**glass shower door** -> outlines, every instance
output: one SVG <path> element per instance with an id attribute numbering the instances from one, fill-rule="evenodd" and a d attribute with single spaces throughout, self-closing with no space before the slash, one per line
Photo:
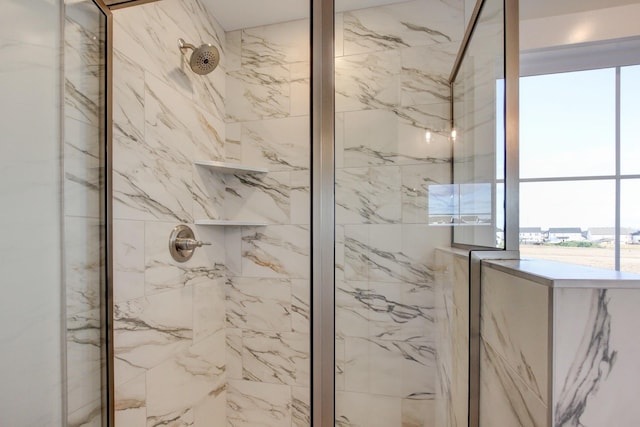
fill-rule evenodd
<path id="1" fill-rule="evenodd" d="M 0 22 L 0 202 L 0 229 L 4 241 L 1 246 L 0 267 L 3 296 L 0 308 L 0 378 L 0 425 L 14 426 L 57 425 L 103 425 L 106 391 L 104 340 L 106 219 L 104 155 L 106 151 L 105 56 L 106 15 L 91 1 L 52 2 L 48 1 L 29 2 L 9 0 L 4 2 Z"/>
<path id="2" fill-rule="evenodd" d="M 336 425 L 347 426 L 388 427 L 433 425 L 435 421 L 436 361 L 434 295 L 435 273 L 434 251 L 437 246 L 449 246 L 451 235 L 449 224 L 437 224 L 430 215 L 432 189 L 451 184 L 450 95 L 448 80 L 463 34 L 464 19 L 462 6 L 441 2 L 416 0 L 407 2 L 391 2 L 363 9 L 349 10 L 349 2 L 336 2 L 335 104 L 336 114 L 335 190 L 336 244 L 335 267 Z"/>

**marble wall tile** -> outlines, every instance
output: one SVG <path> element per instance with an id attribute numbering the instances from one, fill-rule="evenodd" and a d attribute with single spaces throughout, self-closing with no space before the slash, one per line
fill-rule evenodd
<path id="1" fill-rule="evenodd" d="M 100 75 L 105 64 L 100 58 L 105 46 L 97 33 L 100 24 L 98 16 L 100 12 L 95 9 L 93 11 L 81 5 L 68 5 L 68 9 L 75 9 L 75 13 L 70 15 L 65 13 L 64 37 L 65 41 L 64 53 L 65 103 L 65 117 L 72 118 L 95 126 L 99 126 L 101 101 L 103 96 Z M 97 22 L 82 22 L 88 20 Z M 85 15 L 84 20 L 81 15 Z M 81 6 L 84 10 L 80 11 Z"/>
<path id="2" fill-rule="evenodd" d="M 251 228 L 246 226 L 242 232 L 242 266 L 243 276 L 250 277 L 291 278 L 309 278 L 309 254 L 309 230 L 307 226 L 284 225 Z"/>
<path id="3" fill-rule="evenodd" d="M 341 338 L 348 337 L 358 337 L 367 338 L 369 334 L 370 307 L 374 302 L 370 292 L 368 282 L 364 281 L 346 281 L 338 280 L 336 282 L 335 295 L 335 320 L 336 336 Z"/>
<path id="4" fill-rule="evenodd" d="M 382 110 L 366 110 L 344 113 L 344 128 L 343 159 L 345 167 L 352 167 L 391 164 L 395 163 L 398 151 L 398 118 L 393 112 Z"/>
<path id="5" fill-rule="evenodd" d="M 404 427 L 425 427 L 433 425 L 435 417 L 435 404 L 433 400 L 425 400 L 403 399 L 401 403 L 401 412 L 402 418 L 401 425 Z"/>
<path id="6" fill-rule="evenodd" d="M 334 46 L 335 56 L 340 57 L 344 55 L 344 13 L 335 13 L 334 20 Z"/>
<path id="7" fill-rule="evenodd" d="M 371 337 L 387 340 L 433 340 L 433 334 L 435 318 L 433 289 L 429 286 L 412 285 L 407 283 L 388 283 L 370 282 L 370 288 L 368 298 L 366 302 L 370 309 L 369 316 L 369 333 Z"/>
<path id="8" fill-rule="evenodd" d="M 259 382 L 230 380 L 228 394 L 228 426 L 233 427 L 251 427 L 257 425 L 268 427 L 278 427 L 291 425 L 291 387 L 279 384 L 257 383 Z"/>
<path id="9" fill-rule="evenodd" d="M 218 259 L 207 256 L 217 251 L 214 245 L 207 254 L 208 247 L 197 251 L 191 259 L 184 263 L 179 263 L 172 258 L 166 246 L 171 232 L 175 226 L 175 223 L 152 222 L 145 222 L 145 295 L 150 295 L 175 289 L 186 288 L 192 285 L 210 282 L 215 279 L 224 277 L 225 273 L 223 254 L 218 254 Z M 198 235 L 197 237 L 206 242 L 215 241 Z M 221 237 L 222 232 L 217 230 Z"/>
<path id="10" fill-rule="evenodd" d="M 440 164 L 427 167 L 424 165 L 409 165 L 401 167 L 402 192 L 401 196 L 402 200 L 402 223 L 412 223 L 425 224 L 429 222 L 429 187 L 432 185 L 445 185 L 451 182 L 451 168 L 450 164 Z"/>
<path id="11" fill-rule="evenodd" d="M 65 264 L 66 299 L 66 313 L 70 316 L 100 308 L 101 292 L 101 277 L 102 257 L 100 243 L 101 224 L 98 219 L 78 217 L 64 217 L 65 228 L 64 243 L 66 249 Z"/>
<path id="12" fill-rule="evenodd" d="M 311 291 L 310 280 L 306 279 L 292 279 L 291 284 L 291 308 L 292 314 L 291 319 L 292 327 L 292 331 L 295 332 L 310 334 L 311 315 L 310 308 Z"/>
<path id="13" fill-rule="evenodd" d="M 67 347 L 67 397 L 68 413 L 73 413 L 101 399 L 102 385 L 102 375 L 101 371 L 102 365 L 100 313 L 99 308 L 85 313 L 81 313 L 68 317 L 66 337 Z"/>
<path id="14" fill-rule="evenodd" d="M 144 128 L 145 124 L 144 105 L 145 88 L 144 71 L 135 61 L 130 59 L 118 49 L 114 47 L 113 52 L 113 112 L 113 127 L 114 135 L 122 139 L 126 138 L 130 139 L 134 142 L 139 142 L 144 140 Z"/>
<path id="15" fill-rule="evenodd" d="M 311 221 L 311 190 L 310 185 L 311 175 L 309 170 L 302 170 L 300 171 L 295 171 L 290 173 L 291 178 L 291 182 L 290 207 L 291 205 L 290 218 L 291 224 L 310 225 Z"/>
<path id="16" fill-rule="evenodd" d="M 310 57 L 310 45 L 309 20 L 303 19 L 278 24 L 242 29 L 242 44 L 241 59 L 243 67 L 256 68 L 281 65 L 290 63 L 308 61 Z"/>
<path id="17" fill-rule="evenodd" d="M 114 311 L 114 330 L 115 358 L 134 368 L 141 369 L 149 369 L 170 358 L 175 354 L 186 348 L 191 344 L 193 337 L 193 311 L 192 288 L 183 288 L 146 297 L 115 304 Z M 120 378 L 125 381 L 126 377 Z"/>
<path id="18" fill-rule="evenodd" d="M 242 370 L 242 329 L 238 328 L 227 327 L 225 330 L 226 336 L 226 373 L 228 379 L 232 379 L 241 380 L 243 375 Z"/>
<path id="19" fill-rule="evenodd" d="M 224 387 L 219 387 L 213 390 L 201 401 L 195 405 L 193 411 L 194 427 L 226 426 L 227 421 L 227 402 L 226 398 L 227 392 L 226 384 Z"/>
<path id="20" fill-rule="evenodd" d="M 243 121 L 258 120 L 268 118 L 277 118 L 288 117 L 290 110 L 290 84 L 290 70 L 288 65 L 279 65 L 252 69 L 245 68 L 227 73 L 226 90 L 226 112 L 228 121 Z"/>
<path id="21" fill-rule="evenodd" d="M 408 266 L 409 260 L 402 252 L 402 230 L 403 226 L 399 224 L 389 225 L 376 224 L 369 227 L 369 251 L 367 255 L 369 266 L 369 279 L 375 281 L 399 283 L 403 280 L 403 268 Z"/>
<path id="22" fill-rule="evenodd" d="M 334 134 L 334 160 L 336 169 L 345 167 L 344 158 L 345 128 L 345 113 L 336 113 L 334 127 L 335 125 Z"/>
<path id="23" fill-rule="evenodd" d="M 233 31 L 225 32 L 225 37 L 226 71 L 236 71 L 242 68 L 242 30 L 237 30 Z"/>
<path id="24" fill-rule="evenodd" d="M 351 337 L 344 337 L 344 390 L 352 392 L 369 393 L 371 381 L 370 378 L 371 374 L 370 363 L 370 343 L 367 338 Z M 338 399 L 335 404 L 338 405 Z M 338 418 L 336 412 L 336 419 Z"/>
<path id="25" fill-rule="evenodd" d="M 481 362 L 480 407 L 480 425 L 541 427 L 547 425 L 547 406 L 522 381 L 520 376 L 512 370 L 486 341 L 481 340 Z"/>
<path id="26" fill-rule="evenodd" d="M 215 70 L 209 75 L 202 77 L 192 72 L 188 65 L 188 55 L 183 55 L 177 45 L 178 38 L 182 37 L 188 42 L 198 46 L 202 43 L 211 43 L 222 50 L 224 33 L 219 34 L 212 28 L 204 28 L 203 23 L 211 24 L 210 18 L 199 18 L 200 15 L 193 15 L 193 9 L 202 7 L 195 0 L 186 2 L 171 1 L 124 10 L 115 11 L 114 17 L 114 44 L 122 53 L 159 77 L 167 84 L 187 97 L 193 99 L 199 99 L 201 94 L 206 90 L 203 80 L 212 78 L 216 74 L 225 74 L 221 68 Z"/>
<path id="27" fill-rule="evenodd" d="M 220 119 L 201 109 L 188 98 L 182 96 L 160 79 L 147 72 L 145 76 L 145 98 L 146 142 L 166 156 L 176 156 L 172 160 L 178 163 L 183 162 L 190 164 L 194 159 L 217 160 L 223 159 L 222 147 L 225 141 L 224 132 L 224 122 Z M 173 152 L 167 151 L 170 146 Z"/>
<path id="28" fill-rule="evenodd" d="M 469 322 L 468 317 L 469 296 L 468 285 L 468 259 L 456 256 L 453 263 L 452 317 L 453 319 L 452 334 L 454 338 L 452 350 L 452 368 L 451 372 L 452 384 L 451 394 L 452 400 L 451 419 L 459 426 L 465 425 L 468 415 L 468 380 L 469 376 L 468 365 Z"/>
<path id="29" fill-rule="evenodd" d="M 123 301 L 138 298 L 144 296 L 145 253 L 144 248 L 145 242 L 144 223 L 137 221 L 132 221 L 114 220 L 113 236 L 114 248 L 113 247 L 114 265 L 114 270 L 113 293 L 115 301 Z"/>
<path id="30" fill-rule="evenodd" d="M 286 332 L 291 331 L 291 280 L 287 279 L 236 277 L 227 279 L 226 292 L 226 311 L 227 323 L 229 327 L 241 328 L 251 330 Z"/>
<path id="31" fill-rule="evenodd" d="M 345 280 L 345 261 L 346 263 L 345 254 L 345 225 L 335 224 L 335 233 L 334 240 L 335 238 L 334 259 L 334 268 L 335 280 L 338 281 Z"/>
<path id="32" fill-rule="evenodd" d="M 235 276 L 242 276 L 242 231 L 244 227 L 228 226 L 224 228 L 225 262 L 226 260 L 225 266 L 229 274 Z"/>
<path id="33" fill-rule="evenodd" d="M 280 333 L 245 331 L 242 337 L 242 357 L 243 379 L 253 381 L 282 384 L 308 386 L 310 382 L 310 338 L 309 334 L 292 333 L 288 332 Z"/>
<path id="34" fill-rule="evenodd" d="M 193 322 L 194 342 L 198 342 L 216 333 L 224 332 L 226 323 L 225 308 L 225 281 L 222 277 L 212 280 L 207 280 L 193 285 Z"/>
<path id="35" fill-rule="evenodd" d="M 310 116 L 310 103 L 311 65 L 307 57 L 303 62 L 298 62 L 290 64 L 291 79 L 290 96 L 290 116 Z"/>
<path id="36" fill-rule="evenodd" d="M 345 113 L 344 130 L 343 159 L 345 167 L 393 164 L 403 165 L 414 164 L 433 165 L 450 164 L 451 149 L 447 130 L 449 126 L 448 122 L 439 116 L 443 113 L 443 104 L 436 104 L 431 106 L 417 106 L 410 109 L 399 109 L 394 112 L 382 110 L 369 110 Z M 431 143 L 427 143 L 425 135 L 427 129 L 431 129 L 432 137 Z"/>
<path id="37" fill-rule="evenodd" d="M 368 345 L 369 363 L 370 392 L 374 394 L 390 396 L 403 397 L 403 383 L 404 379 L 403 370 L 403 365 L 404 355 L 399 352 L 395 342 L 379 340 L 371 340 Z"/>
<path id="38" fill-rule="evenodd" d="M 193 219 L 226 219 L 225 204 L 225 186 L 224 182 L 225 178 L 224 174 L 218 172 L 207 167 L 199 165 L 192 165 L 193 180 L 192 185 L 193 209 Z"/>
<path id="39" fill-rule="evenodd" d="M 483 271 L 482 283 L 481 332 L 483 338 L 504 361 L 508 366 L 520 376 L 520 380 L 530 388 L 532 393 L 546 405 L 549 401 L 548 390 L 548 342 L 547 338 L 549 331 L 548 317 L 549 303 L 548 287 L 509 275 L 486 267 Z"/>
<path id="40" fill-rule="evenodd" d="M 395 113 L 399 116 L 398 133 L 398 143 L 397 148 L 398 156 L 397 163 L 403 164 L 423 164 L 431 166 L 446 164 L 451 164 L 450 122 L 442 117 L 449 117 L 443 110 L 449 108 L 449 104 L 422 104 L 400 109 Z M 426 130 L 431 131 L 431 142 L 426 141 Z"/>
<path id="41" fill-rule="evenodd" d="M 340 224 L 381 223 L 398 223 L 401 218 L 401 177 L 399 167 L 389 167 L 363 168 L 345 168 L 336 170 L 336 222 Z"/>
<path id="42" fill-rule="evenodd" d="M 336 335 L 335 344 L 335 387 L 336 391 L 345 391 L 345 340 L 343 336 Z"/>
<path id="43" fill-rule="evenodd" d="M 272 224 L 291 224 L 291 177 L 289 172 L 272 172 L 267 174 L 241 174 L 233 175 L 229 174 L 225 176 L 225 194 L 224 201 L 225 217 L 238 220 L 263 221 Z"/>
<path id="44" fill-rule="evenodd" d="M 453 332 L 453 300 L 452 296 L 454 283 L 453 284 L 454 254 L 438 248 L 435 255 L 436 275 L 434 290 L 435 298 L 434 310 L 436 315 L 434 337 L 437 348 L 436 357 L 436 372 L 437 376 L 434 419 L 434 426 L 458 426 L 451 414 L 453 407 L 452 399 L 453 389 L 451 367 L 453 363 L 452 356 L 455 338 Z"/>
<path id="45" fill-rule="evenodd" d="M 459 42 L 407 48 L 401 50 L 401 105 L 405 106 L 420 105 L 449 102 L 451 95 L 449 81 L 451 70 L 459 49 Z"/>
<path id="46" fill-rule="evenodd" d="M 203 2 L 190 0 L 186 0 L 181 2 L 169 3 L 162 5 L 180 26 L 184 23 L 190 23 L 192 26 L 185 31 L 193 31 L 194 40 L 199 40 L 203 43 L 210 43 L 218 46 L 223 54 L 225 53 L 225 32 L 222 26 L 218 22 L 214 14 L 212 14 Z"/>
<path id="47" fill-rule="evenodd" d="M 395 49 L 414 46 L 444 43 L 461 40 L 464 32 L 463 23 L 463 3 L 459 1 L 446 2 L 442 1 L 410 1 L 403 3 L 374 8 L 363 9 L 344 13 L 344 55 L 351 55 L 359 53 Z"/>
<path id="48" fill-rule="evenodd" d="M 397 108 L 394 112 L 398 115 L 402 122 L 418 128 L 422 130 L 429 129 L 433 130 L 433 140 L 439 142 L 449 148 L 449 155 L 451 150 L 449 138 L 450 133 L 449 129 L 450 121 L 450 106 L 447 102 L 437 104 L 418 104 L 410 106 Z M 445 153 L 444 148 L 440 148 L 436 153 Z M 420 141 L 424 141 L 424 131 L 421 136 Z M 431 149 L 437 149 L 438 146 L 434 145 Z"/>
<path id="49" fill-rule="evenodd" d="M 217 394 L 225 389 L 225 361 L 224 346 L 225 336 L 224 331 L 219 331 L 196 344 L 187 348 L 177 355 L 150 369 L 147 374 L 147 424 L 155 426 L 186 417 L 192 418 L 194 403 L 202 400 L 211 394 Z"/>
<path id="50" fill-rule="evenodd" d="M 192 197 L 187 184 L 191 179 L 191 169 L 190 165 L 170 159 L 163 159 L 147 143 L 134 143 L 130 141 L 114 137 L 114 169 L 113 173 L 114 189 L 114 218 L 121 219 L 150 220 L 157 219 L 184 222 L 192 222 L 191 208 L 192 204 Z"/>
<path id="51" fill-rule="evenodd" d="M 180 264 L 170 259 L 166 246 L 170 231 L 178 223 L 191 223 L 194 218 L 223 218 L 224 181 L 221 176 L 193 165 L 193 160 L 224 160 L 227 154 L 224 146 L 227 142 L 224 103 L 227 57 L 224 31 L 198 0 L 166 0 L 115 12 L 115 54 L 114 151 L 115 217 L 119 219 L 115 233 L 120 249 L 120 280 L 135 283 L 130 289 L 126 283 L 116 283 L 116 393 L 132 379 L 144 378 L 144 389 L 134 408 L 118 411 L 124 425 L 147 426 L 168 424 L 204 426 L 223 425 L 226 421 L 225 337 L 226 317 L 225 279 L 227 275 L 225 233 L 223 228 L 195 227 L 196 237 L 214 245 L 199 249 L 188 263 Z M 208 76 L 198 76 L 188 69 L 187 58 L 176 46 L 179 36 L 192 44 L 211 43 L 221 49 L 221 65 Z M 240 266 L 240 237 L 238 233 L 235 259 Z M 240 153 L 240 139 L 238 134 L 236 156 Z M 228 151 L 233 159 L 234 152 L 230 145 Z"/>
<path id="52" fill-rule="evenodd" d="M 310 389 L 305 387 L 292 387 L 291 391 L 292 397 L 292 427 L 306 427 L 311 426 L 311 402 Z"/>
<path id="53" fill-rule="evenodd" d="M 146 379 L 146 375 L 142 374 L 123 384 L 119 384 L 115 391 L 115 420 L 117 425 L 128 426 L 146 426 L 146 398 L 147 394 Z"/>
<path id="54" fill-rule="evenodd" d="M 350 392 L 336 392 L 336 425 L 343 427 L 385 427 L 401 425 L 402 414 L 401 399 L 392 397 Z"/>
<path id="55" fill-rule="evenodd" d="M 344 279 L 351 281 L 366 281 L 369 277 L 369 270 L 370 264 L 368 254 L 370 245 L 369 240 L 369 226 L 365 225 L 346 225 L 342 227 L 343 233 L 343 245 L 340 245 L 341 241 L 337 240 L 338 249 L 336 253 L 338 255 L 342 247 L 344 252 L 342 265 L 344 266 Z"/>
<path id="56" fill-rule="evenodd" d="M 369 280 L 393 283 L 406 282 L 418 285 L 428 285 L 434 278 L 429 264 L 424 261 L 426 256 L 433 256 L 433 252 L 436 246 L 444 244 L 448 235 L 447 229 L 441 228 L 434 229 L 424 225 L 397 224 L 391 225 L 375 224 L 373 225 L 353 225 L 345 226 L 345 252 L 344 256 L 345 268 L 345 277 L 349 280 Z M 434 240 L 428 245 L 414 246 L 428 235 L 434 235 Z"/>
<path id="57" fill-rule="evenodd" d="M 405 341 L 369 340 L 369 352 L 370 392 L 374 394 L 424 400 L 433 398 L 435 394 L 435 350 L 432 342 L 426 342 L 423 338 Z"/>
<path id="58" fill-rule="evenodd" d="M 403 267 L 402 273 L 404 281 L 416 285 L 416 289 L 422 289 L 431 287 L 434 280 L 434 263 L 435 249 L 450 243 L 450 229 L 442 227 L 432 227 L 422 224 L 403 224 L 402 229 L 402 255 L 408 260 L 402 263 Z"/>
<path id="59" fill-rule="evenodd" d="M 241 141 L 242 127 L 242 123 L 226 123 L 226 130 L 224 150 L 226 160 L 230 162 L 241 163 L 242 153 Z"/>
<path id="60" fill-rule="evenodd" d="M 100 399 L 90 403 L 75 411 L 69 413 L 68 416 L 67 423 L 69 427 L 102 427 L 102 400 Z"/>
<path id="61" fill-rule="evenodd" d="M 100 214 L 100 176 L 103 172 L 100 163 L 99 141 L 100 135 L 100 128 L 69 118 L 65 118 L 64 123 L 65 132 L 64 159 L 64 205 L 65 215 L 98 218 Z"/>
<path id="62" fill-rule="evenodd" d="M 390 109 L 399 105 L 400 97 L 400 52 L 395 49 L 383 52 L 378 52 L 340 57 L 335 59 L 335 103 L 337 112 L 371 109 Z"/>
<path id="63" fill-rule="evenodd" d="M 555 289 L 554 300 L 554 320 L 555 324 L 554 345 L 554 385 L 556 400 L 553 410 L 554 426 L 582 425 L 586 426 L 607 425 L 633 425 L 640 415 L 635 392 L 640 374 L 637 362 L 640 348 L 637 340 L 630 339 L 638 322 L 637 305 L 640 299 L 637 289 L 566 289 Z"/>
<path id="64" fill-rule="evenodd" d="M 279 171 L 306 170 L 310 168 L 310 124 L 309 117 L 289 117 L 291 118 L 256 121 L 243 123 L 242 130 L 242 159 L 245 164 L 265 167 L 274 172 Z"/>

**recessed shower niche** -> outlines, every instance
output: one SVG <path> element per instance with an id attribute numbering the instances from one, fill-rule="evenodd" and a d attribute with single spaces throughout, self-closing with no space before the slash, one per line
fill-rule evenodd
<path id="1" fill-rule="evenodd" d="M 215 183 L 211 183 L 211 185 L 218 185 L 221 183 L 225 188 L 224 194 L 231 197 L 237 194 L 232 188 L 227 187 L 227 182 L 237 180 L 248 185 L 258 185 L 268 172 L 268 168 L 247 166 L 242 164 L 208 160 L 196 160 L 194 165 L 207 170 L 212 174 L 217 175 L 221 182 Z M 224 219 L 201 218 L 196 218 L 193 222 L 197 225 L 224 226 L 265 226 L 269 224 L 264 221 L 258 221 L 250 219 L 239 219 L 229 218 L 224 208 L 225 204 L 223 200 L 222 205 L 222 209 L 225 214 Z"/>

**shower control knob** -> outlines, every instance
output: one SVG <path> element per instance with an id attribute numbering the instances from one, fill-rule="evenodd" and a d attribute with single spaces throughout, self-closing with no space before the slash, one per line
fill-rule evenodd
<path id="1" fill-rule="evenodd" d="M 201 247 L 205 245 L 211 245 L 211 243 L 199 241 L 194 239 L 188 238 L 176 238 L 175 244 L 178 249 L 183 251 L 187 251 L 196 249 L 197 247 Z"/>
<path id="2" fill-rule="evenodd" d="M 186 262 L 192 257 L 196 248 L 212 244 L 207 242 L 203 242 L 195 239 L 195 236 L 191 228 L 184 224 L 180 224 L 173 229 L 170 235 L 169 248 L 170 253 L 174 260 L 181 262 Z"/>

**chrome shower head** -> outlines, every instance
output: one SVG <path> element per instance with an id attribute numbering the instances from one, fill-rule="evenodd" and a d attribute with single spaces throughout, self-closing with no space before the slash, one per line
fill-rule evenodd
<path id="1" fill-rule="evenodd" d="M 192 71 L 200 75 L 205 75 L 213 71 L 219 63 L 220 59 L 220 54 L 218 49 L 214 46 L 210 44 L 203 44 L 197 48 L 193 45 L 185 42 L 181 37 L 178 41 L 178 45 L 181 51 L 184 53 L 185 49 L 193 49 L 189 62 Z"/>

